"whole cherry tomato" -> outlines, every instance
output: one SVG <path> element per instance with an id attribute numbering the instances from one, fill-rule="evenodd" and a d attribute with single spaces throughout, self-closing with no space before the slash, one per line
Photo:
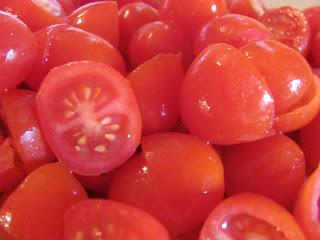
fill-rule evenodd
<path id="1" fill-rule="evenodd" d="M 316 6 L 317 7 L 311 7 L 307 9 L 304 10 L 304 14 L 306 17 L 308 21 L 310 28 L 312 36 L 313 38 L 320 30 L 320 7 Z"/>
<path id="2" fill-rule="evenodd" d="M 253 18 L 257 19 L 265 13 L 266 9 L 262 1 L 263 0 L 226 0 L 227 5 L 230 12 L 234 14 L 239 14 L 247 16 Z"/>
<path id="3" fill-rule="evenodd" d="M 180 106 L 181 115 L 183 123 L 192 134 L 199 136 L 211 141 L 216 144 L 226 145 L 257 140 L 265 137 L 270 133 L 274 118 L 274 105 L 273 98 L 266 83 L 264 78 L 256 68 L 251 60 L 247 59 L 240 51 L 226 44 L 215 44 L 208 47 L 201 53 L 198 56 L 189 69 L 186 75 L 181 89 Z"/>
<path id="4" fill-rule="evenodd" d="M 60 4 L 64 10 L 66 14 L 70 14 L 71 13 L 76 9 L 76 4 L 75 6 L 74 0 L 57 0 Z"/>
<path id="5" fill-rule="evenodd" d="M 313 64 L 317 67 L 320 67 L 320 30 L 314 37 L 312 40 L 311 45 L 311 56 Z"/>

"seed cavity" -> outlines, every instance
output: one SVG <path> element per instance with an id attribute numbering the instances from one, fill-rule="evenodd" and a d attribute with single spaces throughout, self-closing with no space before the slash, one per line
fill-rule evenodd
<path id="1" fill-rule="evenodd" d="M 96 237 L 102 236 L 102 231 L 97 227 L 93 227 L 92 232 L 93 236 L 98 236 Z"/>
<path id="2" fill-rule="evenodd" d="M 111 123 L 112 121 L 110 117 L 108 117 L 104 118 L 101 122 L 101 125 L 107 125 Z"/>
<path id="3" fill-rule="evenodd" d="M 120 125 L 118 124 L 113 124 L 106 126 L 111 130 L 116 131 L 120 129 Z"/>
<path id="4" fill-rule="evenodd" d="M 100 94 L 101 94 L 102 90 L 101 88 L 96 88 L 95 91 L 95 95 L 94 93 L 93 99 L 95 99 L 99 98 Z"/>
<path id="5" fill-rule="evenodd" d="M 84 96 L 86 100 L 89 100 L 91 96 L 92 92 L 91 88 L 87 87 L 84 87 L 83 90 Z"/>
<path id="6" fill-rule="evenodd" d="M 75 92 L 72 92 L 70 96 L 73 100 L 75 103 L 79 103 L 80 102 L 78 97 L 77 96 Z"/>
<path id="7" fill-rule="evenodd" d="M 106 139 L 110 141 L 115 141 L 116 139 L 116 135 L 112 134 L 106 134 L 104 135 L 105 139 Z"/>
<path id="8" fill-rule="evenodd" d="M 81 151 L 81 147 L 77 145 L 76 147 L 75 145 L 75 149 L 78 153 L 79 152 Z"/>
<path id="9" fill-rule="evenodd" d="M 68 107 L 74 107 L 73 103 L 68 99 L 64 99 L 64 105 Z"/>
<path id="10" fill-rule="evenodd" d="M 107 149 L 106 146 L 102 145 L 99 145 L 95 147 L 94 150 L 99 153 L 102 153 L 106 152 Z"/>
<path id="11" fill-rule="evenodd" d="M 87 140 L 86 136 L 83 136 L 78 139 L 78 144 L 81 145 L 86 145 L 87 144 Z"/>
<path id="12" fill-rule="evenodd" d="M 65 111 L 64 115 L 66 119 L 67 118 L 68 119 L 74 116 L 75 114 L 75 112 L 73 111 Z"/>

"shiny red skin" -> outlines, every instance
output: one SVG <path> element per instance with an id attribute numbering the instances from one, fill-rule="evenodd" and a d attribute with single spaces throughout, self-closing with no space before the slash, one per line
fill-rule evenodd
<path id="1" fill-rule="evenodd" d="M 120 50 L 124 56 L 128 54 L 128 47 L 131 39 L 134 34 L 139 28 L 148 23 L 158 20 L 158 10 L 151 6 L 143 2 L 134 2 L 123 6 L 119 11 L 120 46 Z"/>
<path id="2" fill-rule="evenodd" d="M 58 164 L 54 163 L 45 165 L 32 172 L 18 187 L 15 191 L 8 196 L 1 208 L 0 213 L 0 228 L 11 236 L 12 239 L 30 240 L 41 239 L 45 239 L 60 240 L 63 233 L 63 217 L 69 208 L 79 201 L 87 199 L 87 195 L 81 185 L 71 174 Z"/>
<path id="3" fill-rule="evenodd" d="M 231 13 L 235 14 L 239 14 L 250 17 L 256 19 L 257 19 L 265 13 L 266 9 L 264 5 L 262 0 L 226 0 L 227 5 L 230 12 Z"/>
<path id="4" fill-rule="evenodd" d="M 25 24 L 14 16 L 10 14 L 0 11 L 0 33 L 1 37 L 0 46 L 0 93 L 6 89 L 15 87 L 25 79 L 31 71 L 34 66 L 36 60 L 37 54 L 37 41 L 32 33 Z"/>
<path id="5" fill-rule="evenodd" d="M 102 1 L 106 1 L 104 0 L 73 0 L 77 6 L 81 6 L 88 3 Z M 158 2 L 161 0 L 141 0 L 141 1 L 151 5 L 152 6 L 156 8 L 158 8 L 160 3 Z M 119 7 L 125 6 L 124 5 L 132 3 L 137 2 L 137 0 L 115 0 L 113 0 L 118 2 Z"/>
<path id="6" fill-rule="evenodd" d="M 96 199 L 92 199 L 83 201 L 76 204 L 71 208 L 69 210 L 64 217 L 64 240 L 69 240 L 80 239 L 76 237 L 82 235 L 82 239 L 91 240 L 107 239 L 110 240 L 124 240 L 131 239 L 148 240 L 152 239 L 163 240 L 170 240 L 169 235 L 166 229 L 153 217 L 139 209 L 117 202 L 108 200 Z M 98 233 L 100 234 L 92 234 L 92 232 Z"/>
<path id="7" fill-rule="evenodd" d="M 171 131 L 176 125 L 180 117 L 179 106 L 179 95 L 184 76 L 184 70 L 181 61 L 181 55 L 165 54 L 158 54 L 153 58 L 145 62 L 127 76 L 128 79 L 139 104 L 142 120 L 142 130 L 144 135 L 159 132 Z"/>
<path id="8" fill-rule="evenodd" d="M 297 144 L 288 137 L 284 135 L 277 135 L 257 141 L 228 147 L 225 151 L 223 157 L 223 162 L 225 171 L 226 191 L 229 195 L 233 195 L 239 193 L 249 192 L 263 195 L 275 201 L 284 206 L 288 206 L 294 200 L 304 181 L 305 175 L 305 160 L 303 152 Z"/>
<path id="9" fill-rule="evenodd" d="M 101 2 L 94 2 L 90 4 L 85 5 L 77 9 L 67 17 L 67 22 L 74 26 L 101 37 L 106 40 L 110 43 L 116 48 L 118 48 L 119 40 L 119 29 L 118 6 L 115 1 L 105 1 Z"/>
<path id="10" fill-rule="evenodd" d="M 42 28 L 55 24 L 64 23 L 65 14 L 63 8 L 57 0 L 1 0 L 0 5 L 0 10 L 7 11 L 15 15 L 25 23 L 32 31 L 36 31 Z"/>
<path id="11" fill-rule="evenodd" d="M 60 4 L 64 10 L 67 15 L 72 13 L 76 8 L 76 6 L 74 2 L 74 0 L 57 0 Z"/>
<path id="12" fill-rule="evenodd" d="M 313 64 L 317 67 L 320 67 L 320 30 L 314 37 L 311 44 L 311 55 Z"/>
<path id="13" fill-rule="evenodd" d="M 192 134 L 203 138 L 215 144 L 226 145 L 240 143 L 257 140 L 267 136 L 272 126 L 274 117 L 274 106 L 273 99 L 264 78 L 256 68 L 252 62 L 248 59 L 238 50 L 226 44 L 215 44 L 208 47 L 199 55 L 188 70 L 182 86 L 180 100 L 180 110 L 183 123 Z"/>
<path id="14" fill-rule="evenodd" d="M 286 112 L 303 98 L 303 97 L 307 92 L 313 81 L 313 76 L 312 71 L 307 61 L 298 53 L 292 49 L 276 41 L 269 40 L 250 43 L 241 50 L 255 65 L 261 73 L 264 76 L 274 98 L 276 110 L 277 114 Z"/>
<path id="15" fill-rule="evenodd" d="M 245 47 L 248 43 L 253 42 L 260 40 L 265 40 L 272 39 L 273 35 L 264 25 L 257 21 L 251 18 L 245 16 L 234 14 L 228 14 L 221 17 L 214 19 L 207 23 L 201 28 L 200 32 L 196 35 L 194 43 L 194 51 L 195 55 L 197 55 L 210 44 L 221 43 L 225 43 L 237 48 Z"/>
<path id="16" fill-rule="evenodd" d="M 310 46 L 311 32 L 306 16 L 300 11 L 291 7 L 283 7 L 276 9 L 267 11 L 259 20 L 268 27 L 271 32 L 273 32 L 275 39 L 287 45 L 297 51 L 301 53 L 302 55 L 307 56 L 309 51 Z"/>
<path id="17" fill-rule="evenodd" d="M 192 49 L 190 40 L 185 36 L 181 28 L 176 25 L 172 23 L 168 23 L 161 21 L 156 21 L 147 24 L 138 29 L 131 39 L 129 46 L 129 57 L 131 66 L 135 68 L 144 62 L 150 59 L 159 53 L 172 53 L 174 54 L 181 53 L 182 55 L 183 64 L 187 67 L 191 63 L 192 59 Z"/>
<path id="18" fill-rule="evenodd" d="M 320 7 L 316 6 L 315 7 L 311 7 L 303 11 L 308 21 L 311 30 L 311 34 L 313 38 L 319 31 L 320 29 Z"/>
<path id="19" fill-rule="evenodd" d="M 135 206 L 150 213 L 162 222 L 173 236 L 177 236 L 190 231 L 202 224 L 211 209 L 222 200 L 224 191 L 223 168 L 219 157 L 212 147 L 204 142 L 190 135 L 170 132 L 172 133 L 155 134 L 147 136 L 142 139 L 142 153 L 136 156 L 120 169 L 114 177 L 109 190 L 109 198 Z"/>
<path id="20" fill-rule="evenodd" d="M 161 19 L 168 21 L 168 20 L 173 21 L 178 24 L 182 26 L 182 28 L 192 36 L 199 30 L 201 26 L 213 18 L 227 14 L 228 12 L 225 0 L 201 0 L 203 1 L 195 0 L 184 0 L 182 8 L 181 0 L 164 0 L 160 2 L 159 11 Z"/>

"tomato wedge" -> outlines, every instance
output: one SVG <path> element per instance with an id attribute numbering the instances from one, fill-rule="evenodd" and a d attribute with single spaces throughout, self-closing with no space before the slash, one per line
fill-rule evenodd
<path id="1" fill-rule="evenodd" d="M 63 65 L 52 70 L 44 80 L 37 94 L 37 106 L 41 123 L 49 144 L 59 160 L 69 169 L 81 175 L 98 175 L 108 172 L 127 161 L 133 154 L 140 142 L 141 130 L 141 118 L 137 102 L 128 82 L 122 75 L 110 67 L 101 63 L 89 61 L 83 61 Z"/>

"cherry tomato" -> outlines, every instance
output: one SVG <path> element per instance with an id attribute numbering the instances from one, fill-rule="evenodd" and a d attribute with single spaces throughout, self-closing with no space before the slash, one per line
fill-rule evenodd
<path id="1" fill-rule="evenodd" d="M 312 61 L 316 67 L 320 67 L 320 30 L 314 37 L 311 43 L 311 55 Z"/>
<path id="2" fill-rule="evenodd" d="M 204 142 L 190 135 L 177 133 L 163 133 L 146 136 L 142 140 L 142 153 L 132 159 L 117 172 L 112 181 L 109 191 L 109 198 L 135 206 L 150 213 L 162 221 L 172 235 L 177 236 L 181 234 L 192 230 L 203 222 L 214 206 L 222 200 L 224 191 L 223 168 L 219 157 L 212 147 Z"/>
<path id="3" fill-rule="evenodd" d="M 203 1 L 195 0 L 184 0 L 182 5 L 180 0 L 161 0 L 159 10 L 161 19 L 168 20 L 172 20 L 178 24 L 182 26 L 185 31 L 192 35 L 196 33 L 200 28 L 203 24 L 214 18 L 218 16 L 222 16 L 228 12 L 225 0 L 201 0 Z"/>
<path id="4" fill-rule="evenodd" d="M 320 193 L 319 189 L 320 179 L 320 170 L 318 167 L 307 180 L 297 199 L 295 206 L 294 212 L 294 216 L 304 232 L 308 240 L 315 240 L 319 239 L 320 235 L 319 222 L 319 203 Z"/>
<path id="5" fill-rule="evenodd" d="M 0 33 L 1 37 L 0 46 L 0 92 L 1 92 L 8 88 L 13 88 L 23 81 L 25 77 L 29 74 L 36 60 L 37 54 L 37 43 L 35 38 L 32 33 L 23 22 L 19 20 L 14 16 L 10 14 L 0 11 Z"/>
<path id="6" fill-rule="evenodd" d="M 306 239 L 300 228 L 291 214 L 285 209 L 271 200 L 259 195 L 245 193 L 232 196 L 221 203 L 212 211 L 203 227 L 199 240 L 213 240 L 228 239 L 232 240 L 247 239 L 261 239 L 284 240 L 304 240 Z"/>
<path id="7" fill-rule="evenodd" d="M 64 227 L 65 229 L 64 240 L 84 239 L 89 240 L 97 240 L 101 239 L 116 240 L 124 240 L 131 239 L 148 240 L 152 239 L 163 240 L 170 240 L 169 236 L 166 230 L 158 221 L 148 214 L 138 209 L 118 202 L 107 200 L 91 200 L 82 201 L 73 206 L 66 214 L 64 218 Z"/>
<path id="8" fill-rule="evenodd" d="M 45 239 L 60 240 L 63 233 L 63 216 L 68 209 L 78 201 L 86 199 L 87 196 L 80 184 L 73 176 L 58 164 L 54 163 L 45 165 L 33 171 L 5 201 L 0 211 L 0 228 L 9 234 L 14 239 L 26 240 Z"/>
<path id="9" fill-rule="evenodd" d="M 244 192 L 250 192 L 260 194 L 270 198 L 287 207 L 293 200 L 304 182 L 305 172 L 305 161 L 303 152 L 297 144 L 288 137 L 283 135 L 277 135 L 268 138 L 253 142 L 228 147 L 223 156 L 223 161 L 225 170 L 226 190 L 229 195 Z"/>
<path id="10" fill-rule="evenodd" d="M 306 17 L 308 21 L 311 31 L 311 33 L 313 38 L 320 30 L 320 7 L 316 7 L 318 6 L 314 7 L 311 7 L 305 10 L 304 9 L 304 14 Z"/>
<path id="11" fill-rule="evenodd" d="M 266 137 L 271 129 L 274 117 L 274 105 L 272 96 L 264 79 L 250 60 L 245 57 L 240 51 L 226 44 L 215 44 L 208 47 L 198 56 L 189 69 L 184 80 L 181 91 L 180 104 L 181 117 L 184 124 L 194 135 L 202 137 L 216 144 L 225 145 L 245 142 L 257 140 Z"/>
<path id="12" fill-rule="evenodd" d="M 318 77 L 320 77 L 320 68 L 313 68 L 312 70 L 314 74 Z"/>
<path id="13" fill-rule="evenodd" d="M 257 19 L 265 13 L 266 9 L 262 1 L 263 0 L 226 0 L 227 5 L 230 12 L 234 14 L 239 14 L 247 16 L 253 18 Z"/>
<path id="14" fill-rule="evenodd" d="M 122 164 L 132 156 L 140 142 L 141 128 L 141 120 L 137 102 L 128 82 L 121 74 L 106 65 L 101 63 L 84 61 L 66 64 L 51 70 L 43 82 L 37 94 L 37 107 L 43 130 L 51 147 L 60 162 L 69 169 L 81 175 L 99 175 L 108 172 Z"/>
<path id="15" fill-rule="evenodd" d="M 84 30 L 99 36 L 110 42 L 117 49 L 119 42 L 119 32 L 118 9 L 116 1 L 103 1 L 101 2 L 95 2 L 83 6 L 74 11 L 67 19 L 68 23 Z"/>
<path id="16" fill-rule="evenodd" d="M 160 1 L 162 0 L 142 0 L 142 2 L 144 2 L 154 7 L 154 8 L 158 8 L 160 4 Z M 121 7 L 127 4 L 138 2 L 137 0 L 117 0 L 118 3 L 120 7 Z"/>
<path id="17" fill-rule="evenodd" d="M 138 29 L 138 30 L 133 36 L 130 42 L 129 47 L 129 55 L 131 66 L 135 68 L 144 62 L 150 59 L 159 53 L 177 53 L 181 52 L 184 65 L 187 67 L 192 61 L 192 56 L 191 43 L 188 38 L 184 35 L 182 30 L 178 26 L 168 22 L 156 21 L 147 24 Z"/>
<path id="18" fill-rule="evenodd" d="M 71 13 L 76 9 L 76 4 L 75 6 L 74 0 L 57 0 L 60 4 L 64 10 L 66 14 L 70 14 Z"/>
<path id="19" fill-rule="evenodd" d="M 142 64 L 127 77 L 135 94 L 140 107 L 140 110 L 142 118 L 142 126 L 143 134 L 147 134 L 167 131 L 171 130 L 177 123 L 180 117 L 179 108 L 179 96 L 180 90 L 184 76 L 184 72 L 181 60 L 181 55 L 165 54 L 159 54 Z"/>
<path id="20" fill-rule="evenodd" d="M 301 53 L 302 55 L 307 56 L 309 49 L 311 35 L 311 31 L 306 16 L 300 11 L 291 7 L 282 7 L 277 9 L 271 10 L 266 12 L 259 20 L 269 28 L 273 33 L 276 39 Z"/>
<path id="21" fill-rule="evenodd" d="M 150 22 L 158 20 L 158 11 L 154 8 L 146 3 L 140 2 L 136 2 L 125 5 L 119 11 L 119 17 L 120 39 L 120 49 L 123 54 L 126 55 L 128 54 L 128 49 L 129 43 L 132 37 L 137 30 L 142 26 Z"/>
<path id="22" fill-rule="evenodd" d="M 205 48 L 210 44 L 219 43 L 225 43 L 231 45 L 236 48 L 240 48 L 246 45 L 251 42 L 254 42 L 260 40 L 265 40 L 272 39 L 273 35 L 264 25 L 257 21 L 251 18 L 245 16 L 234 14 L 228 14 L 221 17 L 212 20 L 203 26 L 200 31 L 196 36 L 194 44 L 194 52 L 196 56 Z"/>
<path id="23" fill-rule="evenodd" d="M 0 9 L 6 11 L 10 12 L 15 15 L 20 19 L 33 31 L 35 31 L 53 24 L 63 23 L 64 21 L 65 14 L 62 7 L 57 0 L 1 0 L 0 5 Z"/>

